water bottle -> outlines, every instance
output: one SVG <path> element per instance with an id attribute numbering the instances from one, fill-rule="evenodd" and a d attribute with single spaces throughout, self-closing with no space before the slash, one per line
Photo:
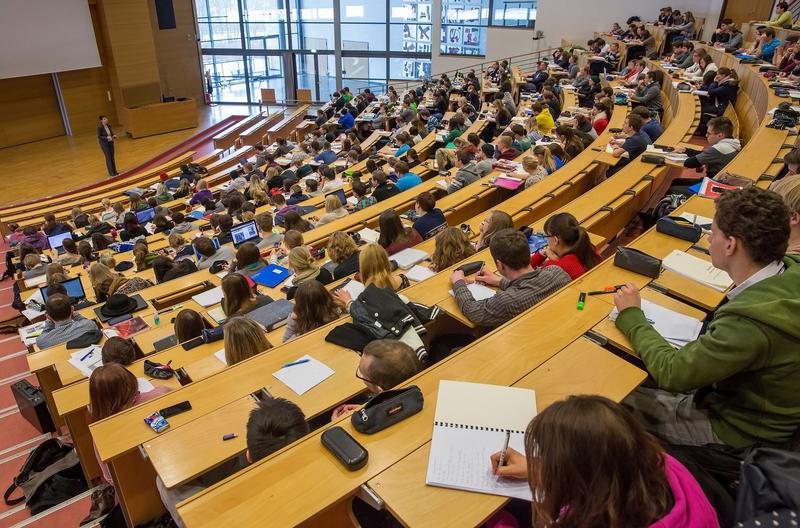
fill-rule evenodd
<path id="1" fill-rule="evenodd" d="M 156 312 L 154 316 L 154 323 L 156 326 L 160 325 L 160 316 L 158 312 Z"/>

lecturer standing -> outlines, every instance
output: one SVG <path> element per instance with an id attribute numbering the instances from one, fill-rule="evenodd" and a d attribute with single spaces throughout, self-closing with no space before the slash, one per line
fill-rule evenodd
<path id="1" fill-rule="evenodd" d="M 97 129 L 97 133 L 99 142 L 104 155 L 109 176 L 114 176 L 118 175 L 115 163 L 115 156 L 114 147 L 117 136 L 113 132 L 106 115 L 99 116 L 100 124 Z"/>

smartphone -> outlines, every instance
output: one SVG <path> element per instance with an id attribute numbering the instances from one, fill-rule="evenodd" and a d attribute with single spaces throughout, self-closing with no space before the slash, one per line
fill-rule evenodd
<path id="1" fill-rule="evenodd" d="M 175 372 L 176 377 L 181 386 L 185 386 L 193 381 L 189 375 L 186 371 L 184 367 L 179 367 Z"/>
<path id="2" fill-rule="evenodd" d="M 158 412 L 155 412 L 143 420 L 145 421 L 145 423 L 153 429 L 157 433 L 161 432 L 169 427 L 169 424 L 165 418 Z"/>
<path id="3" fill-rule="evenodd" d="M 168 418 L 184 412 L 188 411 L 192 409 L 191 403 L 187 400 L 160 410 L 157 412 L 164 418 Z"/>
<path id="4" fill-rule="evenodd" d="M 359 469 L 365 465 L 368 459 L 368 453 L 349 433 L 339 426 L 335 426 L 328 429 L 322 433 L 321 439 L 323 446 L 331 452 L 348 470 L 353 471 Z"/>
<path id="5" fill-rule="evenodd" d="M 674 147 L 665 145 L 655 144 L 652 146 L 660 150 L 662 150 L 668 152 L 672 152 L 675 150 Z"/>

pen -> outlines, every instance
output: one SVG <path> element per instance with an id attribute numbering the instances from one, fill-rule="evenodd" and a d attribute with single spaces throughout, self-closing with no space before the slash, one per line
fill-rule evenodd
<path id="1" fill-rule="evenodd" d="M 588 292 L 588 296 L 600 295 L 605 294 L 614 293 L 626 285 L 616 285 L 614 286 L 606 286 L 601 290 Z"/>
<path id="2" fill-rule="evenodd" d="M 228 433 L 230 434 L 226 434 L 222 437 L 223 441 L 225 441 L 236 438 L 238 434 L 234 433 Z"/>
<path id="3" fill-rule="evenodd" d="M 498 467 L 502 467 L 505 465 L 505 461 L 506 451 L 507 451 L 510 438 L 510 431 L 507 430 L 505 438 L 504 445 L 500 453 L 500 457 L 498 463 Z"/>
<path id="4" fill-rule="evenodd" d="M 285 368 L 305 363 L 311 361 L 308 359 L 301 359 L 296 361 L 285 364 L 282 368 Z"/>
<path id="5" fill-rule="evenodd" d="M 82 357 L 81 356 L 80 361 L 83 361 L 89 357 L 93 355 L 94 350 L 92 349 Z"/>
<path id="6" fill-rule="evenodd" d="M 580 292 L 579 297 L 577 304 L 577 309 L 579 310 L 583 310 L 585 304 L 586 294 L 585 292 Z"/>

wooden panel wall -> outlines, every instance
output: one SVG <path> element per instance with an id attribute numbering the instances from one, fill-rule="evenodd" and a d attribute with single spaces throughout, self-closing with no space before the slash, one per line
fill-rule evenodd
<path id="1" fill-rule="evenodd" d="M 203 101 L 204 96 L 201 73 L 199 48 L 196 39 L 196 30 L 193 0 L 173 0 L 176 23 L 176 29 L 159 30 L 154 2 L 150 2 L 151 22 L 161 83 L 161 91 L 165 96 L 190 97 L 199 102 Z"/>
<path id="2" fill-rule="evenodd" d="M 21 144 L 62 135 L 65 133 L 51 75 L 38 75 L 0 80 L 0 148 Z"/>

